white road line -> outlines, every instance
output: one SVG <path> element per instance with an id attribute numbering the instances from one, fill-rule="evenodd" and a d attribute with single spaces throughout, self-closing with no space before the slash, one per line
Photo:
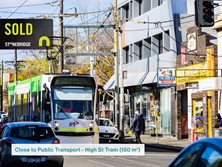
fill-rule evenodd
<path id="1" fill-rule="evenodd" d="M 114 157 L 118 159 L 120 159 L 126 161 L 132 162 L 133 163 L 142 165 L 147 166 L 148 164 L 147 163 L 143 163 L 132 160 L 127 159 L 118 157 Z M 149 163 L 149 167 L 160 167 L 158 165 L 150 164 Z"/>
<path id="2" fill-rule="evenodd" d="M 149 156 L 159 156 L 164 157 L 162 156 L 166 157 L 170 157 L 171 155 L 171 157 L 179 155 L 177 154 L 166 154 L 152 153 L 148 153 L 144 155 Z"/>
<path id="3" fill-rule="evenodd" d="M 93 160 L 89 159 L 91 160 L 87 160 L 89 161 L 103 166 L 111 167 L 115 167 L 115 166 L 108 164 L 107 164 Z"/>

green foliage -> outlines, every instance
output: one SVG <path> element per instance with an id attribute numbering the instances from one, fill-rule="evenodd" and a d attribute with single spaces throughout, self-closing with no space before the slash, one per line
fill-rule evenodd
<path id="1" fill-rule="evenodd" d="M 22 65 L 24 66 L 20 66 L 19 69 L 18 76 L 18 80 L 24 80 L 41 74 L 48 73 L 49 73 L 49 63 L 45 58 L 41 59 L 31 58 L 33 59 L 28 58 L 30 59 L 26 59 L 24 64 Z"/>

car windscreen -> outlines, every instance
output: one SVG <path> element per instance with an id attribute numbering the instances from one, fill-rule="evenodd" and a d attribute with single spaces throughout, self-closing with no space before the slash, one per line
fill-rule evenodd
<path id="1" fill-rule="evenodd" d="M 12 127 L 10 135 L 12 137 L 22 139 L 33 140 L 46 139 L 50 138 L 55 137 L 53 131 L 52 133 L 52 129 L 48 127 L 29 126 L 26 126 L 22 127 Z"/>
<path id="2" fill-rule="evenodd" d="M 113 126 L 113 125 L 112 121 L 108 120 L 100 120 L 100 126 Z"/>

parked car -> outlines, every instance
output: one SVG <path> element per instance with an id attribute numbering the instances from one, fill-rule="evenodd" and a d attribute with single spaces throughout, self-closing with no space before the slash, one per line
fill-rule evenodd
<path id="1" fill-rule="evenodd" d="M 119 140 L 119 132 L 117 128 L 118 127 L 115 127 L 113 123 L 110 119 L 106 118 L 100 118 L 99 121 L 99 136 L 100 140 L 117 141 Z"/>
<path id="2" fill-rule="evenodd" d="M 222 167 L 222 138 L 206 138 L 197 141 L 183 149 L 179 155 L 175 158 L 169 166 L 170 167 Z"/>
<path id="3" fill-rule="evenodd" d="M 9 123 L 4 126 L 1 132 L 0 137 L 0 151 L 1 149 L 0 156 L 0 166 L 5 167 L 7 167 L 11 165 L 14 166 L 21 166 L 27 165 L 34 166 L 55 166 L 62 167 L 63 165 L 63 156 L 12 156 L 11 153 L 11 145 L 14 144 L 58 144 L 60 143 L 59 139 L 56 138 L 54 133 L 51 128 L 47 124 L 39 122 L 17 122 L 13 123 Z"/>

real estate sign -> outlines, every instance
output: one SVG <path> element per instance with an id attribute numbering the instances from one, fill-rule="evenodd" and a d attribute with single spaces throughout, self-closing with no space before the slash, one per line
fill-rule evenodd
<path id="1" fill-rule="evenodd" d="M 0 19 L 0 49 L 51 49 L 53 41 L 52 42 L 53 32 L 53 20 L 51 19 Z"/>

